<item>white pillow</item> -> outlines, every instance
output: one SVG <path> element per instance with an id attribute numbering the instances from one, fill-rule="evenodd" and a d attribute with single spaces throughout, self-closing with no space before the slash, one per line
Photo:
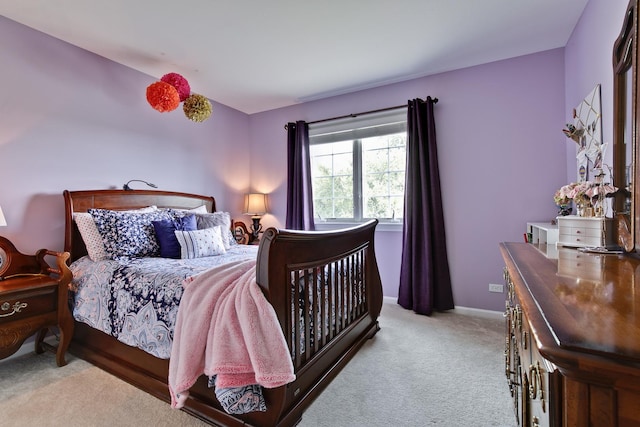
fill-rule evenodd
<path id="1" fill-rule="evenodd" d="M 190 213 L 204 214 L 209 212 L 207 209 L 206 205 L 201 205 L 195 208 L 186 209 L 178 208 L 167 208 L 167 210 L 171 210 L 179 212 Z"/>
<path id="2" fill-rule="evenodd" d="M 103 241 L 91 214 L 87 213 L 74 213 L 73 218 L 84 241 L 89 258 L 94 261 L 100 261 L 108 258 L 105 251 Z"/>
<path id="3" fill-rule="evenodd" d="M 220 226 L 221 228 L 223 242 L 225 246 L 225 250 L 229 250 L 231 246 L 236 245 L 237 243 L 231 230 L 231 217 L 229 212 L 213 212 L 215 213 L 196 214 L 197 229 L 204 229 L 216 226 Z"/>
<path id="4" fill-rule="evenodd" d="M 201 206 L 187 210 L 188 212 L 193 213 L 208 213 L 208 211 L 206 205 L 201 205 Z"/>
<path id="5" fill-rule="evenodd" d="M 73 220 L 75 221 L 88 253 L 91 260 L 98 261 L 109 259 L 105 249 L 101 234 L 99 232 L 91 214 L 87 212 L 73 213 Z M 125 211 L 123 212 L 138 213 L 144 213 L 153 212 L 158 210 L 157 206 L 149 206 L 142 209 Z"/>
<path id="6" fill-rule="evenodd" d="M 219 255 L 226 253 L 222 238 L 221 227 L 218 226 L 200 230 L 188 231 L 177 230 L 174 232 L 181 248 L 181 258 L 188 259 Z"/>

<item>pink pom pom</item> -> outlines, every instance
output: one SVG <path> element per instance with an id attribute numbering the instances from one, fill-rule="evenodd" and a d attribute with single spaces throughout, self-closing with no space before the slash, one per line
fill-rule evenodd
<path id="1" fill-rule="evenodd" d="M 180 98 L 180 102 L 184 101 L 190 94 L 191 89 L 189 83 L 184 77 L 179 74 L 175 73 L 169 73 L 164 75 L 161 79 L 161 81 L 168 83 L 174 87 L 175 87 L 178 92 Z"/>

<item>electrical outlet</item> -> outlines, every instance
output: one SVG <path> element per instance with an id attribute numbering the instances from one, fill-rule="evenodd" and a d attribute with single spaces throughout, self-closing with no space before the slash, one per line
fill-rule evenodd
<path id="1" fill-rule="evenodd" d="M 503 289 L 504 289 L 502 284 L 489 284 L 489 292 L 502 293 L 503 293 Z"/>

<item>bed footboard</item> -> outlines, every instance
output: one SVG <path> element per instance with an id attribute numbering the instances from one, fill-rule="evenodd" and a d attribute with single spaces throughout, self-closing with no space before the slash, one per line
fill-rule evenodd
<path id="1" fill-rule="evenodd" d="M 359 226 L 344 230 L 325 232 L 310 232 L 270 229 L 264 233 L 258 254 L 257 280 L 276 312 L 290 350 L 297 379 L 285 387 L 285 398 L 279 424 L 290 425 L 298 421 L 303 412 L 355 354 L 365 341 L 376 333 L 379 328 L 377 319 L 382 307 L 382 288 L 374 248 L 374 235 L 377 219 Z"/>

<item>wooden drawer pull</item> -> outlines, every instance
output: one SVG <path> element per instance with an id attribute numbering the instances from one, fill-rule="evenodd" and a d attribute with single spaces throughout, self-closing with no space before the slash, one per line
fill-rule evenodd
<path id="1" fill-rule="evenodd" d="M 12 307 L 12 311 L 8 313 L 0 314 L 0 317 L 6 317 L 11 316 L 20 312 L 22 309 L 27 307 L 29 305 L 26 303 L 22 303 L 18 301 Z M 11 306 L 8 302 L 4 302 L 0 307 L 0 308 L 4 313 L 4 311 L 8 311 L 11 307 Z"/>

